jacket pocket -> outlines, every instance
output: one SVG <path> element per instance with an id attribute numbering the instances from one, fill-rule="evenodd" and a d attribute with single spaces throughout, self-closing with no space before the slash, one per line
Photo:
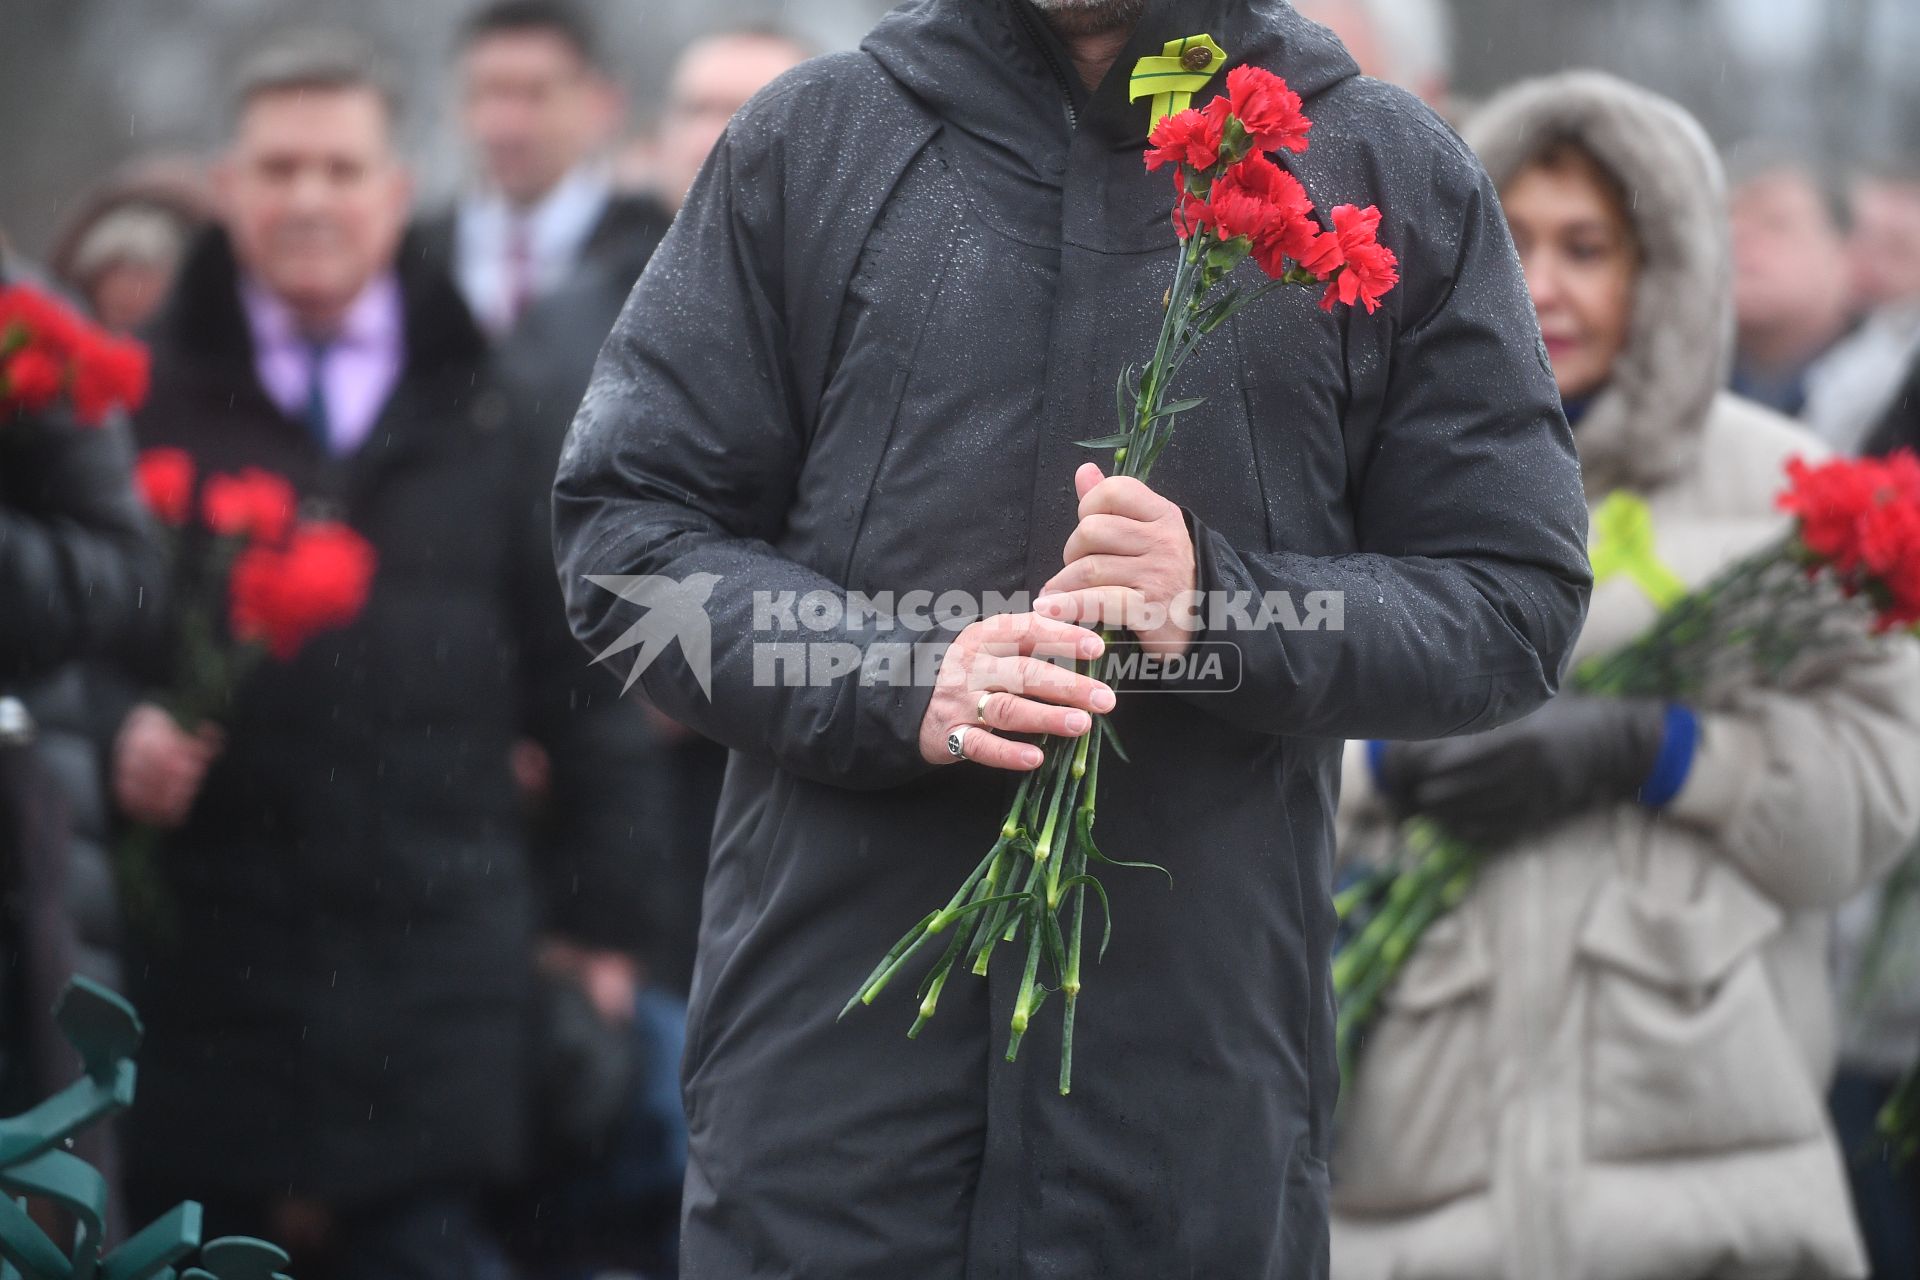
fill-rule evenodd
<path id="1" fill-rule="evenodd" d="M 1408 1212 L 1484 1189 L 1490 1179 L 1492 1136 L 1488 1035 L 1494 970 L 1483 933 L 1468 911 L 1456 911 L 1432 925 L 1394 987 L 1383 997 L 1381 1013 L 1360 1055 L 1357 1078 L 1347 1082 L 1336 1136 L 1333 1204 L 1349 1213 Z"/>
<path id="2" fill-rule="evenodd" d="M 1782 929 L 1782 911 L 1729 870 L 1710 867 L 1698 893 L 1682 901 L 1654 894 L 1617 879 L 1605 881 L 1577 943 L 1588 969 L 1586 1138 L 1594 1159 L 1619 1161 L 1713 1153 L 1808 1140 L 1823 1131 L 1822 1103 L 1793 1041 L 1766 973 L 1764 947 Z"/>

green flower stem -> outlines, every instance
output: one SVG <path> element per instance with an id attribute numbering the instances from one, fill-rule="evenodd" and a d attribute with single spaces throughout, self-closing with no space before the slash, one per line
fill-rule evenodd
<path id="1" fill-rule="evenodd" d="M 1057 755 L 1047 763 L 1053 775 L 1047 812 L 1033 855 L 1037 862 L 1045 863 L 1051 858 L 1062 799 L 1072 773 L 1071 761 L 1075 750 L 1071 744 L 1063 744 Z"/>
<path id="2" fill-rule="evenodd" d="M 981 958 L 1003 926 L 1008 905 L 1002 904 L 980 914 L 976 922 L 972 941 L 966 954 L 967 965 L 971 969 L 982 963 Z M 991 874 L 996 896 L 1008 882 L 1017 859 L 1024 856 L 1015 844 L 1009 844 L 1002 852 L 1000 861 Z M 984 967 L 974 971 L 984 974 Z"/>
<path id="3" fill-rule="evenodd" d="M 857 1004 L 871 1004 L 899 970 L 931 935 L 927 929 L 941 912 L 935 911 L 930 913 L 895 945 L 870 976 L 868 980 L 842 1010 L 839 1016 L 843 1018 Z"/>
<path id="4" fill-rule="evenodd" d="M 957 960 L 965 948 L 968 936 L 965 931 L 956 931 L 942 958 L 923 983 L 918 1014 L 908 1033 L 909 1039 L 916 1039 L 928 1021 L 934 1016 L 939 998 Z M 990 876 L 980 881 L 972 899 L 975 905 L 992 896 Z M 992 860 L 997 864 L 1005 842 L 996 847 Z M 936 927 L 928 932 L 939 932 Z"/>
<path id="5" fill-rule="evenodd" d="M 992 897 L 1000 894 L 1002 886 L 1007 882 L 1016 858 L 1021 856 L 1019 844 L 1020 829 L 1016 829 L 1014 839 L 1004 839 L 998 846 L 1000 852 L 988 876 L 989 889 L 986 896 Z M 980 913 L 975 922 L 973 940 L 967 954 L 969 967 L 977 959 L 980 952 L 998 931 L 1005 908 L 999 907 Z"/>
<path id="6" fill-rule="evenodd" d="M 1083 949 L 1086 886 L 1078 883 L 1072 891 L 1072 915 L 1061 988 L 1064 998 L 1062 1049 L 1059 1083 L 1059 1093 L 1064 1096 L 1071 1092 L 1073 1037 L 1077 1004 L 1081 988 L 1081 961 Z M 1086 874 L 1088 857 L 1084 844 L 1076 841 L 1073 853 L 1073 872 L 1075 877 Z M 1084 812 L 1091 812 L 1090 805 Z"/>
<path id="7" fill-rule="evenodd" d="M 989 875 L 1005 849 L 1012 841 L 1004 836 L 992 848 L 986 857 L 975 869 L 943 910 L 937 913 L 928 928 L 929 933 L 937 935 L 944 932 L 953 922 L 964 902 L 973 897 L 976 887 Z"/>
<path id="8" fill-rule="evenodd" d="M 1077 804 L 1079 790 L 1083 787 L 1087 768 L 1087 756 L 1094 734 L 1091 730 L 1086 736 L 1080 739 L 1068 771 L 1068 785 L 1064 793 L 1065 809 L 1071 814 Z M 1053 857 L 1048 860 L 1047 905 L 1049 910 L 1057 911 L 1060 899 L 1059 886 L 1063 879 L 1061 867 L 1066 857 Z M 1043 833 L 1043 844 L 1051 840 L 1060 812 L 1057 807 L 1049 816 L 1049 830 Z"/>
<path id="9" fill-rule="evenodd" d="M 985 976 L 988 972 L 992 951 L 999 941 L 1012 941 L 1023 921 L 1021 913 L 1026 904 L 1012 904 L 997 923 L 994 931 L 974 962 L 973 971 L 977 976 Z M 1027 881 L 1023 893 L 1033 895 L 1043 873 L 1043 864 L 1029 860 Z"/>
<path id="10" fill-rule="evenodd" d="M 1010 841 L 1016 837 L 1020 828 L 1020 821 L 1028 792 L 1032 789 L 1033 774 L 1029 773 L 1022 778 L 1001 829 L 1001 841 Z"/>
<path id="11" fill-rule="evenodd" d="M 1336 960 L 1333 969 L 1333 978 L 1337 992 L 1352 990 L 1373 966 L 1385 941 L 1400 927 L 1419 898 L 1441 876 L 1435 860 L 1444 856 L 1445 841 L 1437 849 L 1430 848 L 1422 855 L 1411 870 L 1401 873 L 1395 880 L 1382 907 L 1356 940 L 1346 948 Z"/>
<path id="12" fill-rule="evenodd" d="M 1037 975 L 1044 934 L 1041 922 L 1036 919 L 1030 922 L 1027 959 L 1012 1018 L 1012 1033 L 1006 1056 L 1008 1062 L 1015 1061 L 1037 1001 L 1036 993 Z M 1028 908 L 1033 914 L 1038 914 L 1038 908 Z"/>
<path id="13" fill-rule="evenodd" d="M 1422 885 L 1400 925 L 1385 937 L 1380 953 L 1356 990 L 1343 1003 L 1342 1011 L 1351 1015 L 1343 1018 L 1337 1034 L 1337 1050 L 1343 1073 L 1350 1073 L 1356 1061 L 1361 1037 L 1372 1022 L 1377 1005 L 1399 976 L 1407 960 L 1431 924 L 1462 902 L 1474 883 L 1476 867 L 1469 862 L 1459 862 L 1451 851 L 1438 851 L 1432 857 L 1434 875 L 1418 877 Z"/>
<path id="14" fill-rule="evenodd" d="M 1907 1074 L 1879 1115 L 1877 1123 L 1878 1132 L 1888 1144 L 1890 1158 L 1895 1167 L 1906 1167 L 1920 1152 L 1920 1065 Z"/>

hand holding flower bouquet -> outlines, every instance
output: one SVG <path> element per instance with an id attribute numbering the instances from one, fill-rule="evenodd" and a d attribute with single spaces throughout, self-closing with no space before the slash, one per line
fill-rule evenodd
<path id="1" fill-rule="evenodd" d="M 1304 187 L 1267 153 L 1305 151 L 1311 124 L 1283 78 L 1247 65 L 1228 73 L 1226 95 L 1161 119 L 1151 134 L 1146 169 L 1173 168 L 1173 219 L 1180 245 L 1155 351 L 1144 368 L 1122 370 L 1115 389 L 1118 432 L 1080 444 L 1112 453 L 1111 474 L 1144 479 L 1173 438 L 1178 420 L 1203 402 L 1172 398 L 1180 373 L 1205 338 L 1270 291 L 1284 285 L 1321 289 L 1321 309 L 1358 304 L 1371 314 L 1398 280 L 1396 256 L 1376 241 L 1380 212 L 1343 204 L 1332 211 L 1330 228 L 1322 224 Z M 990 850 L 948 901 L 918 922 L 884 957 L 841 1013 L 874 1001 L 928 943 L 948 936 L 944 950 L 920 983 L 914 1037 L 931 1017 L 956 965 L 984 976 L 999 945 L 1014 946 L 1023 966 L 1006 1057 L 1013 1061 L 1032 1019 L 1053 991 L 1064 996 L 1060 1093 L 1070 1091 L 1074 1021 L 1081 989 L 1087 893 L 1100 897 L 1104 919 L 1101 952 L 1112 936 L 1106 891 L 1092 869 L 1096 863 L 1128 867 L 1104 856 L 1094 841 L 1096 806 L 1103 746 L 1127 758 L 1106 717 L 1095 717 L 1093 731 L 1078 739 L 1046 742 L 1043 766 L 1023 780 Z M 1247 287 L 1238 269 L 1251 258 L 1268 279 Z"/>
<path id="2" fill-rule="evenodd" d="M 155 448 L 140 455 L 135 478 L 148 507 L 169 532 L 175 567 L 175 682 L 162 699 L 164 708 L 181 727 L 193 733 L 225 716 L 235 690 L 262 660 L 290 661 L 315 635 L 351 624 L 364 607 L 375 569 L 375 553 L 365 539 L 343 523 L 298 520 L 296 493 L 284 478 L 256 468 L 210 477 L 199 487 L 199 527 L 192 526 L 197 478 L 192 457 L 179 449 Z M 165 926 L 168 912 L 150 863 L 159 833 L 142 825 L 120 843 L 117 862 L 130 916 L 157 931 Z"/>
<path id="3" fill-rule="evenodd" d="M 1790 530 L 1690 594 L 1682 592 L 1648 632 L 1625 648 L 1587 663 L 1574 673 L 1573 686 L 1585 695 L 1700 701 L 1733 689 L 1777 684 L 1797 665 L 1837 646 L 1857 644 L 1863 632 L 1912 631 L 1920 620 L 1920 459 L 1904 451 L 1889 458 L 1790 464 L 1779 507 L 1797 518 Z M 1336 901 L 1344 940 L 1333 971 L 1339 1004 L 1338 1051 L 1343 1076 L 1351 1080 L 1368 1028 L 1426 929 L 1468 896 L 1488 855 L 1425 820 L 1414 820 L 1404 827 L 1404 846 L 1393 866 L 1361 879 Z M 1596 515 L 1596 530 L 1635 530 L 1650 540 L 1651 516 L 1637 499 L 1617 494 Z M 1920 1132 L 1920 1106 L 1909 1102 L 1902 1124 Z"/>

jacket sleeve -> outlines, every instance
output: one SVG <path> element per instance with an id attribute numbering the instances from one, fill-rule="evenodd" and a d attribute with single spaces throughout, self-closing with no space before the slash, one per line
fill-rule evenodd
<path id="1" fill-rule="evenodd" d="M 157 607 L 163 560 L 132 484 L 130 450 L 124 425 L 117 422 L 98 428 L 80 427 L 62 414 L 24 416 L 0 425 L 5 441 L 5 497 L 0 500 L 0 678 L 21 679 L 75 658 L 96 657 L 130 648 Z"/>
<path id="2" fill-rule="evenodd" d="M 637 700 L 622 698 L 620 684 L 605 668 L 591 666 L 567 627 L 564 602 L 552 569 L 550 477 L 558 450 L 558 431 L 525 430 L 526 453 L 516 472 L 524 524 L 521 565 L 516 588 L 522 671 L 521 719 L 525 732 L 546 753 L 548 788 L 531 827 L 532 859 L 543 900 L 543 928 L 587 947 L 639 952 L 647 948 L 668 815 L 660 811 L 663 762 L 657 738 Z M 521 424 L 537 427 L 537 415 Z"/>
<path id="3" fill-rule="evenodd" d="M 794 314 L 783 289 L 787 253 L 805 251 L 804 229 L 828 214 L 814 209 L 788 239 L 776 141 L 741 116 L 730 126 L 631 298 L 606 347 L 569 437 L 555 485 L 556 548 L 574 634 L 596 654 L 607 651 L 643 613 L 587 579 L 590 575 L 649 576 L 713 585 L 705 609 L 710 638 L 710 698 L 687 651 L 706 649 L 708 636 L 684 633 L 653 656 L 642 677 L 649 697 L 670 716 L 731 748 L 770 760 L 802 778 L 853 788 L 899 785 L 930 770 L 917 751 L 918 728 L 932 691 L 922 682 L 847 677 L 817 681 L 765 666 L 771 655 L 755 646 L 755 600 L 845 592 L 841 585 L 776 550 L 804 462 L 807 415 L 786 357 Z M 911 637 L 893 625 L 841 608 L 839 625 L 806 634 L 807 643 L 870 659 Z M 818 313 L 803 323 L 831 325 L 832 315 Z M 816 310 L 839 301 L 814 299 Z"/>
<path id="4" fill-rule="evenodd" d="M 1728 710 L 1705 713 L 1689 779 L 1666 813 L 1705 830 L 1754 885 L 1789 910 L 1834 910 L 1885 873 L 1920 828 L 1920 645 L 1902 638 L 1879 642 L 1869 651 L 1834 655 L 1794 689 L 1745 691 Z"/>
<path id="5" fill-rule="evenodd" d="M 1330 557 L 1239 549 L 1190 515 L 1202 592 L 1283 592 L 1297 602 L 1326 591 L 1342 602 L 1323 629 L 1235 633 L 1242 655 L 1241 687 L 1233 694 L 1195 693 L 1194 700 L 1240 726 L 1269 733 L 1326 737 L 1420 739 L 1495 728 L 1551 698 L 1583 619 L 1591 581 L 1585 550 L 1586 514 L 1577 461 L 1517 259 L 1491 186 L 1470 159 L 1448 153 L 1456 196 L 1403 221 L 1401 329 L 1384 348 L 1378 395 L 1349 414 L 1350 458 L 1351 492 L 1359 554 Z M 1357 340 L 1366 341 L 1366 326 L 1390 321 L 1384 313 L 1350 317 Z"/>

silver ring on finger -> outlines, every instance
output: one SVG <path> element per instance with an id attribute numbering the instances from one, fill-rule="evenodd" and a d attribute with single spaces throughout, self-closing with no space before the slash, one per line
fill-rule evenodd
<path id="1" fill-rule="evenodd" d="M 992 691 L 981 692 L 976 704 L 976 722 L 981 725 L 988 724 L 987 709 L 988 701 L 992 695 Z"/>
<path id="2" fill-rule="evenodd" d="M 972 730 L 973 726 L 962 726 L 955 727 L 949 734 L 946 741 L 948 753 L 956 760 L 965 760 L 965 744 L 967 736 Z"/>

